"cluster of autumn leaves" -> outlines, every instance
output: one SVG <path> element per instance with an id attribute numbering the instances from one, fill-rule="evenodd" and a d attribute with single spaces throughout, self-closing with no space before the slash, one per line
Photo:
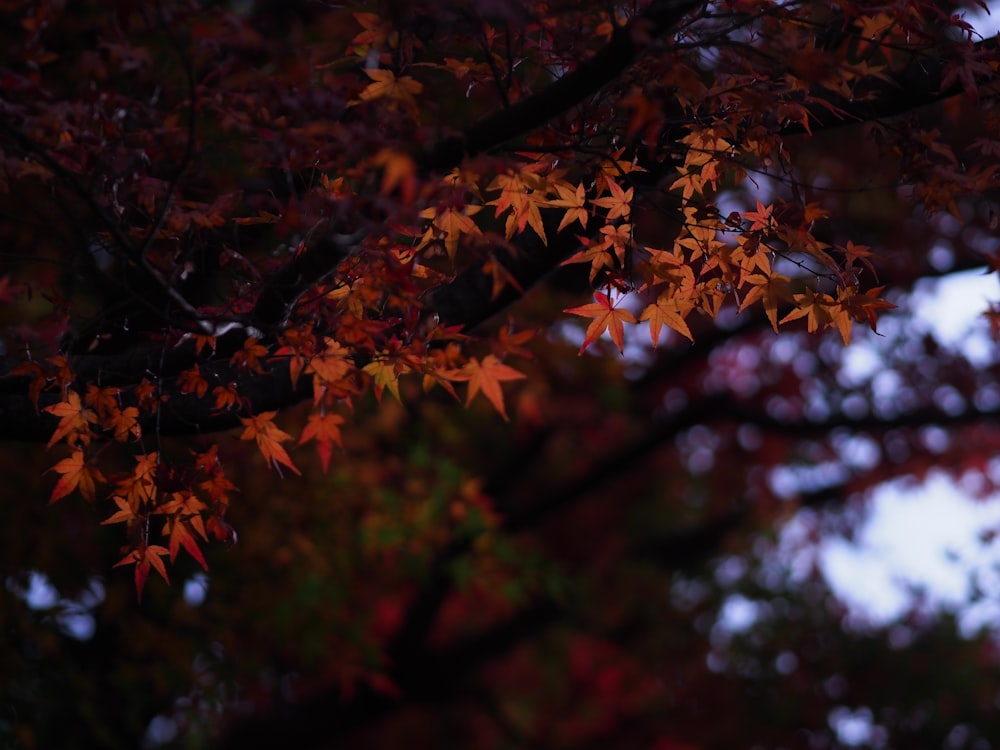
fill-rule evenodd
<path id="1" fill-rule="evenodd" d="M 135 583 L 139 597 L 152 570 L 169 580 L 163 557 L 173 562 L 182 548 L 207 569 L 201 545 L 212 539 L 224 541 L 234 538 L 235 531 L 224 520 L 235 485 L 225 475 L 217 446 L 192 454 L 182 467 L 153 451 L 146 451 L 139 416 L 154 416 L 171 396 L 147 380 L 132 388 L 88 386 L 82 396 L 76 391 L 67 360 L 60 355 L 50 361 L 25 363 L 17 373 L 31 377 L 34 394 L 56 384 L 64 398 L 44 410 L 59 420 L 47 447 L 64 443 L 71 453 L 51 468 L 59 477 L 49 497 L 52 503 L 77 492 L 89 502 L 98 499 L 98 486 L 110 482 L 96 464 L 103 450 L 114 443 L 137 443 L 143 448 L 132 471 L 110 479 L 113 487 L 107 496 L 114 509 L 102 524 L 125 524 L 128 539 L 120 565 L 134 565 Z M 308 416 L 297 444 L 314 443 L 325 472 L 336 447 L 343 447 L 340 429 L 346 418 L 333 408 L 370 385 L 379 399 L 386 388 L 399 399 L 399 376 L 423 370 L 425 389 L 439 384 L 457 398 L 453 383 L 467 383 L 467 405 L 480 393 L 506 418 L 501 383 L 525 377 L 491 353 L 480 358 L 462 356 L 457 344 L 451 343 L 423 359 L 402 352 L 375 359 L 358 369 L 351 351 L 327 336 L 316 351 L 313 339 L 295 328 L 283 337 L 282 346 L 272 353 L 251 336 L 229 360 L 236 368 L 264 375 L 268 366 L 278 360 L 289 363 L 290 378 L 311 377 L 316 410 Z M 241 440 L 252 441 L 270 466 L 280 473 L 284 469 L 300 474 L 284 445 L 294 438 L 275 423 L 276 410 L 241 417 Z M 198 363 L 176 376 L 175 385 L 180 395 L 212 399 L 216 410 L 242 409 L 234 382 L 210 389 Z M 504 335 L 508 349 L 520 351 L 532 332 Z M 152 542 L 158 532 L 165 545 Z"/>
<path id="2" fill-rule="evenodd" d="M 810 331 L 834 327 L 848 343 L 854 321 L 875 325 L 878 309 L 892 306 L 857 281 L 864 267 L 870 269 L 869 248 L 851 244 L 838 248 L 816 240 L 810 230 L 827 215 L 817 204 L 788 206 L 777 201 L 724 215 L 713 200 L 720 188 L 738 186 L 745 178 L 737 156 L 762 158 L 782 147 L 759 134 L 749 141 L 735 124 L 722 120 L 693 122 L 679 143 L 683 155 L 669 189 L 680 203 L 674 241 L 659 248 L 638 230 L 640 214 L 663 211 L 638 192 L 632 176 L 642 168 L 620 149 L 566 168 L 543 150 L 485 162 L 493 170 L 482 176 L 471 161 L 433 185 L 420 175 L 413 157 L 389 147 L 371 156 L 368 165 L 381 174 L 380 192 L 412 207 L 417 221 L 369 238 L 350 273 L 318 284 L 272 346 L 250 336 L 227 362 L 238 371 L 266 375 L 275 362 L 287 363 L 293 385 L 306 376 L 313 384 L 313 409 L 297 440 L 275 423 L 276 411 L 250 412 L 235 382 L 216 382 L 202 367 L 213 359 L 215 341 L 209 336 L 194 336 L 199 360 L 167 383 L 145 380 L 126 389 L 87 384 L 82 394 L 65 357 L 26 364 L 20 374 L 30 377 L 35 398 L 44 389 L 60 391 L 63 399 L 45 410 L 60 420 L 48 445 L 65 444 L 71 454 L 51 467 L 58 479 L 49 499 L 54 502 L 76 492 L 92 502 L 107 479 L 95 464 L 105 445 L 133 442 L 142 447 L 132 471 L 110 480 L 112 512 L 103 523 L 126 525 L 128 539 L 120 565 L 133 565 L 139 595 L 152 569 L 167 579 L 164 557 L 174 560 L 182 548 L 204 567 L 203 543 L 232 537 L 224 518 L 234 486 L 226 477 L 216 449 L 193 453 L 185 467 L 173 466 L 156 451 L 148 451 L 139 424 L 154 415 L 174 393 L 211 401 L 213 411 L 239 414 L 242 441 L 252 441 L 271 468 L 299 473 L 286 445 L 314 444 L 324 471 L 343 444 L 341 433 L 354 399 L 371 389 L 380 400 L 385 390 L 400 399 L 400 377 L 419 377 L 426 392 L 437 386 L 462 401 L 455 387 L 464 384 L 466 407 L 480 394 L 506 419 L 503 386 L 526 376 L 504 361 L 508 354 L 524 356 L 533 332 L 502 330 L 479 357 L 466 350 L 473 339 L 456 330 L 425 325 L 408 307 L 419 304 L 420 291 L 450 280 L 448 269 L 477 264 L 493 278 L 493 296 L 515 281 L 496 258 L 483 258 L 483 245 L 514 245 L 529 234 L 548 245 L 552 234 L 574 233 L 579 249 L 562 262 L 588 265 L 594 301 L 564 311 L 588 321 L 580 354 L 606 336 L 623 352 L 626 325 L 648 324 L 649 343 L 655 348 L 666 328 L 693 341 L 689 320 L 696 311 L 711 319 L 734 301 L 740 311 L 759 303 L 774 329 L 803 317 Z M 353 106 L 418 118 L 422 84 L 387 64 L 364 70 Z M 359 14 L 364 31 L 353 40 L 356 54 L 368 60 L 371 47 L 390 44 L 390 33 L 370 14 Z M 339 200 L 353 198 L 350 179 L 327 174 L 317 187 Z M 263 211 L 259 216 L 233 218 L 240 225 L 275 221 L 276 217 Z M 647 125 L 633 116 L 630 135 Z M 387 311 L 405 323 L 386 324 Z M 403 293 L 393 289 L 396 283 L 413 286 Z"/>
<path id="3" fill-rule="evenodd" d="M 135 466 L 131 471 L 113 478 L 114 487 L 107 497 L 116 509 L 101 524 L 126 524 L 128 540 L 124 556 L 115 566 L 134 565 L 135 587 L 140 598 L 150 571 L 155 569 L 165 580 L 169 579 L 162 557 L 168 556 L 172 563 L 182 548 L 207 570 L 201 544 L 212 538 L 222 541 L 231 540 L 236 532 L 223 520 L 231 495 L 237 489 L 224 474 L 216 445 L 205 451 L 193 454 L 190 464 L 181 471 L 162 463 L 159 451 L 144 451 L 134 456 Z M 83 396 L 67 384 L 63 386 L 64 400 L 44 409 L 60 420 L 47 446 L 65 442 L 71 453 L 51 468 L 60 477 L 50 495 L 50 502 L 55 502 L 76 491 L 89 502 L 97 499 L 97 485 L 109 482 L 95 463 L 98 454 L 110 444 L 143 440 L 139 422 L 140 409 L 154 411 L 165 398 L 147 381 L 134 389 L 132 394 L 139 406 L 123 406 L 123 389 L 89 384 Z M 272 414 L 244 420 L 248 433 L 256 428 L 275 440 L 278 436 L 264 428 Z M 168 546 L 150 543 L 150 530 L 154 524 Z M 47 378 L 43 367 L 31 362 L 36 382 Z M 69 372 L 64 366 L 60 371 L 65 377 Z"/>
<path id="4" fill-rule="evenodd" d="M 801 230 L 779 224 L 771 204 L 724 219 L 686 207 L 686 224 L 671 249 L 636 246 L 631 223 L 635 190 L 606 173 L 598 177 L 596 196 L 581 183 L 572 184 L 554 172 L 543 176 L 536 163 L 492 178 L 484 191 L 497 197 L 480 204 L 432 206 L 421 213 L 426 222 L 416 253 L 437 247 L 452 260 L 470 237 L 484 232 L 472 217 L 491 206 L 494 220 L 502 220 L 507 240 L 530 230 L 547 242 L 545 214 L 559 212 L 558 233 L 577 225 L 593 235 L 580 238 L 583 248 L 564 262 L 588 264 L 591 282 L 601 280 L 593 302 L 565 311 L 589 319 L 581 353 L 606 333 L 619 351 L 624 348 L 624 324 L 648 323 L 651 344 L 655 347 L 665 326 L 691 339 L 687 318 L 697 309 L 714 317 L 728 297 L 743 294 L 740 310 L 759 301 L 773 326 L 805 316 L 810 330 L 834 325 L 848 342 L 852 320 L 874 322 L 876 309 L 887 305 L 873 293 L 842 286 L 837 297 L 808 289 L 793 293 L 793 280 L 772 270 L 775 253 L 767 244 Z M 457 399 L 456 384 L 466 383 L 466 406 L 480 393 L 506 419 L 503 384 L 525 376 L 501 359 L 509 351 L 522 353 L 533 332 L 505 333 L 496 352 L 480 357 L 466 355 L 458 340 L 439 346 L 398 345 L 370 354 L 359 367 L 358 350 L 299 326 L 288 330 L 271 350 L 251 336 L 229 361 L 236 369 L 266 374 L 270 362 L 287 359 L 293 383 L 303 376 L 313 379 L 314 407 L 296 443 L 314 443 L 325 471 L 342 442 L 341 429 L 346 417 L 337 408 L 370 387 L 380 399 L 385 389 L 400 399 L 399 377 L 420 375 L 425 391 L 439 385 Z M 174 560 L 182 548 L 202 565 L 207 565 L 200 546 L 211 538 L 225 539 L 232 533 L 224 519 L 234 485 L 225 477 L 216 449 L 194 454 L 182 490 L 168 490 L 165 474 L 182 472 L 163 463 L 157 451 L 139 454 L 133 472 L 114 480 L 109 497 L 115 509 L 104 524 L 125 523 L 130 541 L 120 565 L 134 564 L 137 590 L 140 594 L 151 569 L 168 578 L 162 557 Z M 121 389 L 90 384 L 82 395 L 74 389 L 66 360 L 62 359 L 63 400 L 45 409 L 60 420 L 48 444 L 65 443 L 71 454 L 51 468 L 59 477 L 49 499 L 54 502 L 77 490 L 87 501 L 97 498 L 97 486 L 107 481 L 95 464 L 97 442 L 142 442 L 139 417 L 155 413 L 169 397 L 159 386 L 145 380 L 125 401 Z M 274 410 L 242 417 L 241 440 L 252 441 L 271 467 L 300 473 L 285 446 L 296 439 L 276 424 Z M 235 382 L 212 385 L 197 362 L 176 377 L 178 393 L 212 400 L 215 411 L 244 410 Z M 684 191 L 696 177 L 718 168 L 701 149 L 693 152 L 674 188 Z M 332 305 L 366 314 L 335 286 L 321 289 Z M 854 246 L 845 249 L 850 262 L 867 262 L 867 249 Z M 209 355 L 214 343 L 206 336 L 197 342 L 199 351 Z M 36 382 L 52 382 L 40 366 L 34 364 Z M 151 528 L 165 540 L 165 546 L 151 542 Z M 823 258 L 827 250 L 816 244 L 812 256 Z M 829 256 L 829 267 L 842 268 Z M 716 139 L 716 148 L 730 148 Z"/>
<path id="5" fill-rule="evenodd" d="M 781 221 L 774 203 L 765 205 L 757 199 L 755 209 L 723 215 L 709 201 L 720 179 L 741 180 L 745 176 L 732 156 L 737 147 L 714 131 L 695 130 L 683 140 L 688 145 L 684 163 L 670 187 L 682 196 L 682 228 L 671 248 L 657 248 L 638 239 L 632 222 L 633 206 L 646 210 L 627 181 L 637 165 L 614 158 L 603 161 L 591 186 L 566 180 L 564 173 L 541 161 L 530 162 L 491 179 L 485 191 L 499 196 L 484 202 L 474 184 L 468 190 L 480 203 L 428 208 L 421 215 L 430 220 L 418 250 L 440 242 L 452 259 L 465 238 L 483 233 L 473 218 L 487 207 L 494 207 L 493 220 L 503 220 L 506 241 L 529 230 L 547 244 L 545 213 L 562 213 L 556 231 L 587 230 L 589 234 L 576 237 L 582 248 L 562 263 L 589 265 L 589 280 L 597 289 L 592 303 L 564 311 L 590 319 L 580 353 L 605 335 L 623 352 L 625 324 L 648 322 L 651 346 L 656 347 L 665 326 L 694 341 L 687 319 L 696 310 L 714 319 L 727 302 L 736 302 L 740 311 L 759 303 L 776 333 L 780 324 L 806 317 L 809 332 L 834 327 L 849 344 L 853 322 L 867 323 L 874 329 L 878 310 L 893 306 L 878 296 L 880 288 L 862 290 L 858 280 L 865 268 L 873 273 L 870 248 L 851 243 L 839 248 L 817 240 L 809 230 L 827 214 L 815 203 L 797 213 L 797 223 Z M 822 292 L 772 267 L 781 260 L 815 278 L 822 278 L 833 293 Z"/>

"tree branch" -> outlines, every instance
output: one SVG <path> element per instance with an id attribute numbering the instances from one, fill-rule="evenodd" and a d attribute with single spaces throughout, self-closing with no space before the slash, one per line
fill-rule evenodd
<path id="1" fill-rule="evenodd" d="M 617 27 L 610 42 L 592 57 L 539 92 L 520 101 L 511 107 L 502 109 L 470 126 L 462 135 L 439 143 L 431 151 L 424 164 L 425 169 L 439 172 L 451 169 L 465 157 L 484 153 L 527 133 L 546 123 L 580 103 L 617 78 L 645 52 L 653 48 L 660 37 L 675 29 L 686 14 L 707 4 L 701 0 L 660 0 L 653 3 L 625 26 Z"/>
<path id="2" fill-rule="evenodd" d="M 421 166 L 424 171 L 447 172 L 460 164 L 464 158 L 490 151 L 533 130 L 576 106 L 614 80 L 644 52 L 654 48 L 657 39 L 672 29 L 691 11 L 705 4 L 702 0 L 658 0 L 626 25 L 617 29 L 610 42 L 593 56 L 540 91 L 507 108 L 503 108 L 473 123 L 461 135 L 441 141 L 428 152 Z M 249 317 L 250 324 L 264 331 L 270 330 L 286 316 L 293 301 L 307 288 L 332 271 L 350 253 L 350 248 L 336 248 L 325 242 L 307 248 L 286 264 L 265 287 Z M 462 273 L 457 281 L 435 296 L 434 310 L 444 320 L 471 328 L 489 316 L 492 310 L 502 309 L 519 297 L 515 290 L 508 289 L 489 305 L 477 304 L 477 297 L 490 298 L 488 282 L 478 268 Z M 572 251 L 569 246 L 540 254 L 541 243 L 530 239 L 515 264 L 511 258 L 511 271 L 524 289 L 533 285 Z M 360 243 L 360 235 L 353 240 Z"/>

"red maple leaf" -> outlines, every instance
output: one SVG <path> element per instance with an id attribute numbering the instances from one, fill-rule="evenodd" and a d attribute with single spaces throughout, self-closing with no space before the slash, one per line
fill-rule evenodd
<path id="1" fill-rule="evenodd" d="M 169 579 L 161 557 L 170 553 L 167 549 L 158 545 L 144 545 L 132 550 L 112 567 L 118 567 L 131 564 L 135 564 L 134 578 L 138 601 L 141 601 L 143 590 L 151 569 L 155 569 L 160 576 L 169 584 Z"/>
<path id="2" fill-rule="evenodd" d="M 298 444 L 300 445 L 311 439 L 315 439 L 317 443 L 317 451 L 320 457 L 324 473 L 327 472 L 332 453 L 332 444 L 343 445 L 339 426 L 344 423 L 344 418 L 339 415 L 330 413 L 314 413 L 309 416 L 308 421 L 301 434 Z"/>

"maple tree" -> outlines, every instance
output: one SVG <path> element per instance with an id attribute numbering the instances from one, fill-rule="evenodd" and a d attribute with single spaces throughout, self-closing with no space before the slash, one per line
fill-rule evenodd
<path id="1" fill-rule="evenodd" d="M 731 747 L 756 731 L 762 744 L 836 746 L 825 716 L 848 701 L 833 689 L 808 695 L 792 718 L 771 698 L 746 698 L 769 679 L 786 692 L 840 675 L 835 646 L 862 650 L 889 636 L 839 629 L 820 580 L 760 583 L 774 561 L 759 551 L 794 509 L 840 507 L 896 476 L 924 476 L 932 466 L 979 477 L 978 493 L 993 489 L 997 370 L 897 323 L 919 279 L 984 266 L 993 271 L 1000 122 L 993 109 L 1000 54 L 964 19 L 976 3 L 651 0 L 623 5 L 523 0 L 370 4 L 139 2 L 0 3 L 0 237 L 0 438 L 27 443 L 2 458 L 19 498 L 4 509 L 5 530 L 26 539 L 4 545 L 16 694 L 0 720 L 28 748 L 62 731 L 20 718 L 43 700 L 26 675 L 44 673 L 56 707 L 74 688 L 54 674 L 59 648 L 117 664 L 93 689 L 122 702 L 93 700 L 88 734 L 125 747 L 142 730 L 160 744 L 217 741 L 224 747 L 322 746 L 348 735 L 367 745 L 580 746 Z M 913 720 L 920 698 L 894 703 L 900 675 L 885 673 L 851 694 L 895 737 L 949 735 L 962 712 Z M 737 590 L 771 604 L 747 643 L 709 636 L 721 606 Z M 869 331 L 894 341 L 883 361 L 897 395 L 885 404 L 886 377 L 852 380 L 843 365 L 847 345 Z M 962 640 L 947 622 L 912 622 L 914 643 L 994 664 L 985 638 Z M 71 643 L 60 611 L 94 595 L 101 588 L 98 635 Z M 64 596 L 46 619 L 23 602 L 31 571 L 43 571 Z M 733 699 L 728 727 L 705 725 L 703 700 Z M 202 605 L 189 606 L 181 582 L 210 587 Z M 156 648 L 171 670 L 144 672 L 139 662 Z M 781 470 L 804 475 L 790 494 L 775 484 Z M 744 573 L 729 580 L 715 572 L 736 557 Z M 954 679 L 951 696 L 975 695 L 970 683 Z M 124 697 L 135 686 L 152 686 L 154 698 Z M 965 722 L 983 732 L 984 710 Z M 773 667 L 787 653 L 797 667 Z"/>

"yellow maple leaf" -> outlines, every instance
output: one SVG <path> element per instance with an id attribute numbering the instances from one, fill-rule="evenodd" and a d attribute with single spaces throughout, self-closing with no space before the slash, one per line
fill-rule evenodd
<path id="1" fill-rule="evenodd" d="M 390 361 L 385 358 L 378 358 L 366 364 L 362 370 L 373 376 L 376 399 L 380 402 L 384 389 L 388 388 L 397 400 L 401 401 L 398 380 L 399 375 L 410 371 L 409 367 L 403 363 Z"/>

